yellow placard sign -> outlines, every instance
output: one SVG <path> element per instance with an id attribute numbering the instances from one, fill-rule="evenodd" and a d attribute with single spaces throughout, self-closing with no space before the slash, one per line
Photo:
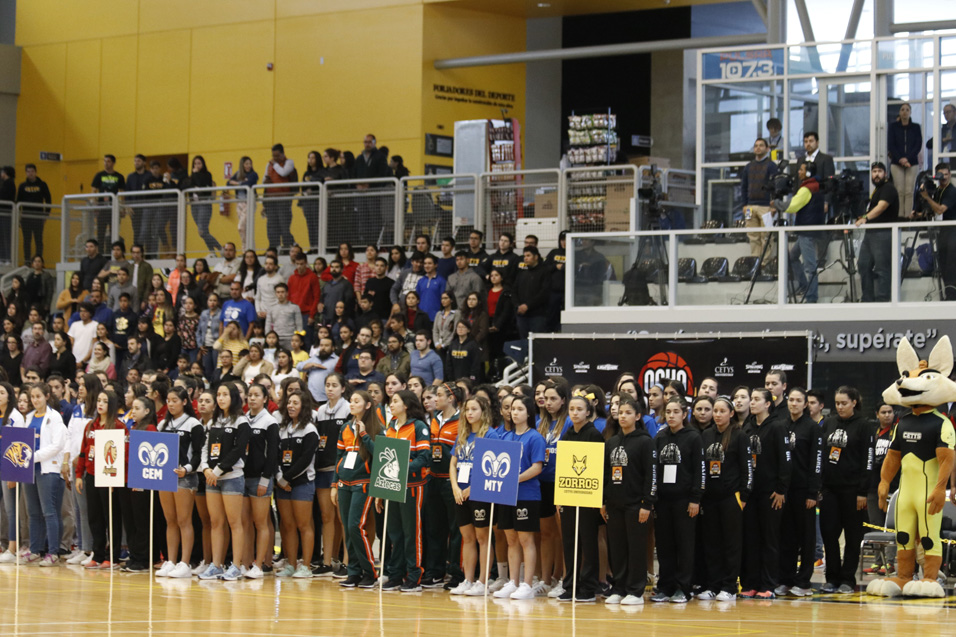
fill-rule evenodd
<path id="1" fill-rule="evenodd" d="M 597 442 L 558 441 L 557 446 L 556 462 L 555 505 L 600 508 L 603 502 L 604 458 L 605 445 Z"/>

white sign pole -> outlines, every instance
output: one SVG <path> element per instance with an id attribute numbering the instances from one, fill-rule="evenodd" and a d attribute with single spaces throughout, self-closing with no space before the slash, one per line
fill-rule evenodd
<path id="1" fill-rule="evenodd" d="M 580 506 L 574 508 L 576 509 L 574 548 L 574 560 L 572 574 L 573 572 L 572 595 L 572 603 L 576 603 L 576 599 L 577 581 L 579 576 L 578 563 L 579 526 L 580 520 Z"/>
<path id="2" fill-rule="evenodd" d="M 154 506 L 155 492 L 149 490 L 150 504 L 149 529 L 149 548 L 147 570 L 152 578 L 154 547 Z"/>
<path id="3" fill-rule="evenodd" d="M 16 554 L 15 563 L 18 567 L 20 562 L 19 556 L 22 551 L 22 547 L 20 541 L 19 516 L 19 501 L 20 483 L 19 481 L 15 483 L 15 524 L 16 528 L 15 532 L 17 549 L 16 550 Z M 19 569 L 17 569 L 17 577 L 19 577 Z"/>
<path id="4" fill-rule="evenodd" d="M 380 570 L 379 574 L 380 580 L 380 594 L 383 590 L 385 580 L 384 572 L 385 570 L 385 550 L 387 542 L 387 527 L 389 504 L 389 500 L 385 500 L 384 508 L 382 537 L 380 555 Z"/>
<path id="5" fill-rule="evenodd" d="M 114 545 L 113 522 L 113 487 L 109 487 L 109 500 L 108 504 L 109 516 L 109 537 L 110 555 L 109 553 L 110 561 L 110 570 L 111 578 L 115 568 L 114 557 Z"/>
<path id="6" fill-rule="evenodd" d="M 490 585 L 490 566 L 492 549 L 494 510 L 494 503 L 491 503 L 488 532 L 487 553 L 485 567 L 486 579 L 485 577 L 484 597 L 488 598 L 488 589 Z M 479 565 L 478 579 L 480 580 L 481 574 Z"/>

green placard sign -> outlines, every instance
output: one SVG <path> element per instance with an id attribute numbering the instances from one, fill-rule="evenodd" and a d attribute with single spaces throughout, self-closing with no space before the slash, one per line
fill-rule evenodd
<path id="1" fill-rule="evenodd" d="M 377 498 L 405 503 L 410 453 L 410 441 L 405 439 L 389 438 L 383 434 L 376 437 L 374 444 L 374 451 L 371 471 L 369 496 Z"/>

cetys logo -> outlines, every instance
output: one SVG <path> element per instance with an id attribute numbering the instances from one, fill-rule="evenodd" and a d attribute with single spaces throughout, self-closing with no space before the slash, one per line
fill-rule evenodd
<path id="1" fill-rule="evenodd" d="M 20 442 L 14 442 L 9 445 L 4 453 L 4 458 L 10 462 L 15 466 L 19 468 L 28 468 L 32 455 L 32 450 L 26 443 Z"/>
<path id="2" fill-rule="evenodd" d="M 686 389 L 689 396 L 693 396 L 696 392 L 694 384 L 692 371 L 686 361 L 679 355 L 673 352 L 661 352 L 651 356 L 645 364 L 640 373 L 640 378 L 645 391 L 657 383 L 664 384 L 668 381 L 673 380 L 681 382 Z"/>

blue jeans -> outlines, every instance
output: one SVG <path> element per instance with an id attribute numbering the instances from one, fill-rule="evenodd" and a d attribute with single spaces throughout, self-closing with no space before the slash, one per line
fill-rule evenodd
<path id="1" fill-rule="evenodd" d="M 86 498 L 86 492 L 78 494 L 74 483 L 73 487 L 70 492 L 73 504 L 76 539 L 76 546 L 81 550 L 87 553 L 92 552 L 92 533 L 90 529 Z"/>
<path id="2" fill-rule="evenodd" d="M 36 554 L 43 554 L 44 550 L 55 555 L 59 547 L 61 522 L 60 514 L 65 485 L 64 481 L 59 473 L 40 474 L 40 464 L 36 464 L 35 485 L 24 484 L 29 517 L 30 537 L 30 552 Z"/>
<path id="3" fill-rule="evenodd" d="M 524 340 L 528 338 L 528 334 L 532 332 L 537 333 L 541 333 L 547 331 L 547 316 L 523 316 L 519 315 L 517 318 L 517 325 L 520 339 Z"/>
<path id="4" fill-rule="evenodd" d="M 892 239 L 890 230 L 879 230 L 867 228 L 861 245 L 858 263 L 861 281 L 861 302 L 889 302 L 891 295 L 891 247 Z"/>
<path id="5" fill-rule="evenodd" d="M 221 251 L 222 247 L 215 237 L 210 233 L 209 228 L 212 215 L 212 206 L 208 204 L 194 204 L 190 207 L 193 218 L 198 228 L 199 233 L 201 237 L 210 251 L 217 250 Z"/>
<path id="6" fill-rule="evenodd" d="M 816 303 L 818 299 L 818 279 L 816 275 L 817 263 L 817 239 L 814 233 L 803 233 L 798 235 L 797 242 L 791 247 L 789 255 L 791 273 L 799 290 L 806 290 L 805 303 Z"/>

